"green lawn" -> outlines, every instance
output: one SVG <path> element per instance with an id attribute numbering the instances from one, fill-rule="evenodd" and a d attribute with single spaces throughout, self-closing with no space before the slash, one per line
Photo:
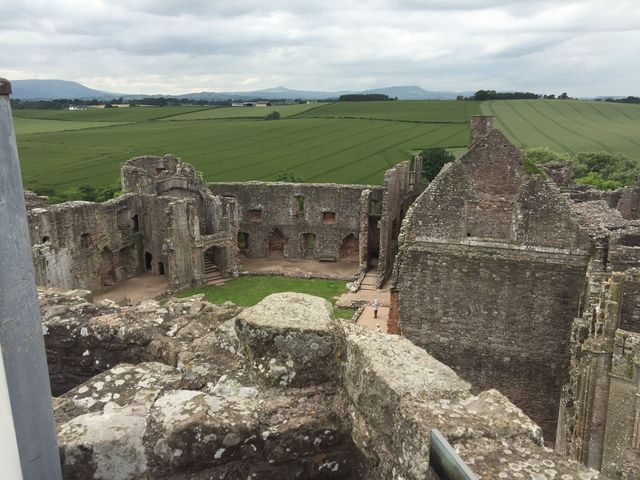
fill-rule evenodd
<path id="1" fill-rule="evenodd" d="M 254 305 L 267 296 L 274 293 L 291 292 L 304 293 L 324 298 L 335 304 L 335 298 L 345 292 L 345 281 L 339 280 L 311 279 L 299 279 L 276 276 L 244 276 L 227 281 L 223 286 L 208 286 L 187 290 L 177 295 L 180 299 L 197 294 L 204 294 L 209 302 L 217 304 L 230 301 L 239 306 L 245 307 Z M 334 308 L 336 317 L 343 318 L 350 318 L 355 311 L 348 309 Z"/>

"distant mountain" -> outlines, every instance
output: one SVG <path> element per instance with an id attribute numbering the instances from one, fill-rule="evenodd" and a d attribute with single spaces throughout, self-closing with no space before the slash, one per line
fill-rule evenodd
<path id="1" fill-rule="evenodd" d="M 116 93 L 92 89 L 73 81 L 55 80 L 12 80 L 13 99 L 58 99 L 62 98 L 73 99 L 110 99 L 120 97 L 127 99 L 164 96 L 192 100 L 198 99 L 212 101 L 267 99 L 303 99 L 308 100 L 337 99 L 341 94 L 368 93 L 385 94 L 392 98 L 397 98 L 402 100 L 445 99 L 454 99 L 459 95 L 470 96 L 472 92 L 435 91 L 425 90 L 418 86 L 393 86 L 366 90 L 312 91 L 290 89 L 282 86 L 252 91 L 212 92 L 207 91 L 177 95 L 165 95 L 161 94 L 151 95 Z"/>
<path id="2" fill-rule="evenodd" d="M 315 91 L 295 90 L 280 86 L 280 87 L 252 91 L 236 92 L 203 92 L 178 95 L 178 98 L 218 100 L 235 99 L 242 100 L 246 100 L 259 98 L 264 99 L 294 99 L 298 98 L 311 100 L 328 99 L 337 99 L 340 95 L 358 93 L 368 94 L 370 93 L 385 94 L 392 98 L 396 97 L 401 100 L 446 99 L 454 99 L 461 94 L 466 96 L 473 95 L 473 92 L 434 91 L 425 90 L 418 86 L 395 86 L 365 90 Z"/>
<path id="3" fill-rule="evenodd" d="M 392 87 L 377 88 L 364 91 L 360 93 L 385 94 L 392 98 L 396 97 L 401 100 L 406 100 L 449 99 L 455 99 L 459 95 L 468 96 L 473 95 L 473 92 L 436 91 L 425 90 L 418 86 L 390 86 Z"/>
<path id="4" fill-rule="evenodd" d="M 29 100 L 46 99 L 57 99 L 64 98 L 68 99 L 107 98 L 112 98 L 115 94 L 86 87 L 76 82 L 61 80 L 49 80 L 29 79 L 27 80 L 15 80 L 11 81 L 12 89 L 12 98 Z"/>
<path id="5" fill-rule="evenodd" d="M 354 93 L 351 91 L 313 91 L 295 90 L 280 86 L 280 87 L 251 91 L 221 92 L 203 92 L 178 95 L 179 98 L 215 100 L 227 100 L 231 99 L 244 100 L 257 99 L 255 98 L 266 99 L 307 99 L 311 100 L 328 99 L 336 99 L 341 95 L 347 93 Z"/>

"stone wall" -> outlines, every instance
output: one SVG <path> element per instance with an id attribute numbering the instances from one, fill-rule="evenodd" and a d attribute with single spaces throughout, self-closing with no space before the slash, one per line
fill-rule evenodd
<path id="1" fill-rule="evenodd" d="M 378 276 L 377 283 L 380 288 L 391 275 L 395 258 L 398 250 L 398 238 L 401 224 L 408 209 L 422 191 L 422 157 L 416 156 L 413 162 L 413 171 L 407 161 L 399 163 L 393 168 L 386 171 L 383 184 L 384 185 L 382 205 L 382 211 L 378 226 L 380 238 L 379 243 Z"/>
<path id="2" fill-rule="evenodd" d="M 569 346 L 572 320 L 579 313 L 591 243 L 587 232 L 578 225 L 568 202 L 553 183 L 538 175 L 530 175 L 523 168 L 521 154 L 498 130 L 492 130 L 489 134 L 476 140 L 467 154 L 445 167 L 409 210 L 400 235 L 400 251 L 396 260 L 394 283 L 398 301 L 398 318 L 390 318 L 391 325 L 396 321 L 402 334 L 454 369 L 477 389 L 497 388 L 542 426 L 548 439 L 554 438 L 561 386 L 568 378 L 570 354 Z"/>
<path id="3" fill-rule="evenodd" d="M 169 284 L 173 287 L 192 285 L 192 279 L 203 274 L 187 260 L 191 258 L 197 229 L 198 219 L 193 202 L 173 198 L 142 194 L 135 195 L 129 194 L 101 204 L 86 202 L 68 202 L 43 208 L 32 209 L 28 212 L 37 285 L 64 288 L 82 288 L 96 290 L 116 283 L 146 271 L 154 274 L 167 276 Z"/>
<path id="4" fill-rule="evenodd" d="M 269 182 L 243 182 L 239 183 L 212 183 L 208 186 L 215 195 L 235 199 L 240 207 L 240 219 L 239 234 L 242 238 L 239 247 L 243 254 L 249 257 L 272 257 L 301 258 L 362 263 L 366 258 L 366 252 L 360 252 L 367 243 L 362 241 L 368 234 L 368 224 L 365 220 L 369 213 L 369 196 L 366 192 L 380 188 L 354 185 L 277 183 Z"/>
<path id="5" fill-rule="evenodd" d="M 439 428 L 479 478 L 563 478 L 598 479 L 598 474 L 543 447 L 541 429 L 495 389 L 473 396 L 468 383 L 405 338 L 374 332 L 332 317 L 328 301 L 302 294 L 277 294 L 266 298 L 255 307 L 241 311 L 229 304 L 218 306 L 207 303 L 202 296 L 170 301 L 163 307 L 152 301 L 133 307 L 118 307 L 108 302 L 91 305 L 83 292 L 47 292 L 40 292 L 49 362 L 63 358 L 73 366 L 64 386 L 68 391 L 54 400 L 64 478 L 107 480 L 245 478 L 413 480 L 432 478 L 429 467 L 429 430 Z M 82 383 L 82 366 L 95 376 Z"/>
<path id="6" fill-rule="evenodd" d="M 636 267 L 611 272 L 597 300 L 585 308 L 584 315 L 574 321 L 571 378 L 564 390 L 560 410 L 557 450 L 597 469 L 614 479 L 631 479 L 640 478 L 640 332 L 633 321 L 639 316 L 637 297 L 640 273 Z M 612 254 L 619 253 L 614 245 Z M 616 239 L 612 238 L 611 244 L 616 245 Z M 612 267 L 619 270 L 620 263 Z"/>

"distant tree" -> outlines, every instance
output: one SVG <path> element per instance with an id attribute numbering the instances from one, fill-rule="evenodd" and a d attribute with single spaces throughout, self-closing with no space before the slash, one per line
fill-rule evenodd
<path id="1" fill-rule="evenodd" d="M 384 94 L 344 94 L 339 97 L 338 101 L 347 101 L 351 102 L 362 101 L 384 101 L 395 100 Z M 397 98 L 394 99 L 397 100 Z"/>
<path id="2" fill-rule="evenodd" d="M 276 120 L 280 119 L 281 116 L 279 112 L 277 111 L 273 111 L 265 116 L 265 120 Z"/>
<path id="3" fill-rule="evenodd" d="M 606 98 L 605 100 L 606 102 L 627 103 L 636 104 L 640 104 L 640 97 L 631 96 L 627 96 L 629 97 L 617 99 L 611 98 Z"/>
<path id="4" fill-rule="evenodd" d="M 550 94 L 548 95 L 544 95 L 543 98 L 546 99 L 556 99 L 556 98 L 555 94 Z"/>
<path id="5" fill-rule="evenodd" d="M 443 148 L 439 147 L 434 147 L 423 150 L 419 155 L 423 158 L 423 179 L 430 182 L 435 178 L 445 164 L 455 160 L 455 155 Z"/>
<path id="6" fill-rule="evenodd" d="M 572 179 L 579 184 L 588 184 L 602 190 L 608 190 L 635 183 L 640 177 L 640 162 L 621 154 L 606 152 L 581 152 L 573 157 L 566 154 L 552 151 L 546 148 L 528 148 L 523 151 L 525 165 L 537 165 L 554 162 L 565 161 L 572 161 Z"/>
<path id="7" fill-rule="evenodd" d="M 565 154 L 556 152 L 551 150 L 547 147 L 532 147 L 523 150 L 523 155 L 526 161 L 535 164 L 553 163 L 571 160 L 569 156 Z"/>
<path id="8" fill-rule="evenodd" d="M 287 170 L 283 170 L 277 174 L 276 181 L 280 182 L 299 183 L 305 183 L 305 180 L 300 177 L 299 177 L 294 173 Z"/>
<path id="9" fill-rule="evenodd" d="M 561 100 L 569 99 L 568 94 L 565 92 L 561 93 L 558 97 L 558 99 L 563 99 Z"/>
<path id="10" fill-rule="evenodd" d="M 96 189 L 93 185 L 87 184 L 79 185 L 77 189 L 81 200 L 90 201 L 96 201 L 96 193 L 97 195 Z"/>
<path id="11" fill-rule="evenodd" d="M 603 179 L 599 173 L 592 171 L 581 177 L 575 179 L 576 183 L 581 184 L 590 185 L 595 187 L 600 190 L 611 190 L 619 188 L 623 186 L 622 182 L 615 180 L 607 180 Z"/>

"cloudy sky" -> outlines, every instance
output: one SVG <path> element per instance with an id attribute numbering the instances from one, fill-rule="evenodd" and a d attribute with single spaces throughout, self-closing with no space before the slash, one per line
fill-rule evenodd
<path id="1" fill-rule="evenodd" d="M 472 91 L 482 88 L 558 93 L 565 91 L 576 96 L 607 95 L 640 95 L 640 0 L 361 0 L 282 0 L 0 0 L 0 75 L 11 79 L 52 78 L 78 81 L 92 88 L 127 93 L 181 93 L 201 91 L 249 90 L 279 86 L 310 90 L 362 89 L 394 85 L 417 85 L 430 90 Z"/>

